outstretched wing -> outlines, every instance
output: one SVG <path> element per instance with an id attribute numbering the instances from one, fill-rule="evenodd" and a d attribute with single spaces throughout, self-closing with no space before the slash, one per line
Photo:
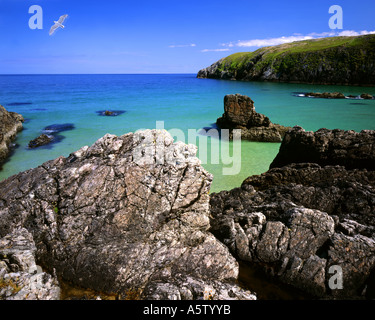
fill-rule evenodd
<path id="1" fill-rule="evenodd" d="M 52 35 L 58 27 L 57 23 L 56 25 L 55 23 L 51 28 L 49 32 L 49 35 Z"/>
<path id="2" fill-rule="evenodd" d="M 59 17 L 58 23 L 63 24 L 64 20 L 69 16 L 66 14 L 61 16 L 60 15 L 60 19 Z"/>

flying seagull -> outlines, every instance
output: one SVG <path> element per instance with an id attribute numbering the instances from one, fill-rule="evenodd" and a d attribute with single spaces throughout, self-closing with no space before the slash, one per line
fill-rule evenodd
<path id="1" fill-rule="evenodd" d="M 60 16 L 60 17 L 58 21 L 54 21 L 55 24 L 52 26 L 49 32 L 49 35 L 52 35 L 55 31 L 56 29 L 60 27 L 60 28 L 64 28 L 63 21 L 64 23 L 64 20 L 69 16 L 67 14 Z"/>

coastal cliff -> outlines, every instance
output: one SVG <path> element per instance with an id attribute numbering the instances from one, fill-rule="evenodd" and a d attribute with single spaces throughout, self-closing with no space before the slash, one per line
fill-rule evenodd
<path id="1" fill-rule="evenodd" d="M 197 75 L 198 78 L 205 78 L 239 80 L 252 81 L 250 80 L 265 81 L 322 84 L 353 85 L 375 86 L 375 34 L 354 37 L 333 37 L 301 41 L 274 46 L 261 48 L 253 52 L 236 53 L 220 60 L 208 67 L 199 71 Z"/>
<path id="2" fill-rule="evenodd" d="M 13 112 L 9 112 L 0 104 L 0 169 L 2 164 L 8 156 L 10 152 L 10 147 L 11 143 L 15 138 L 18 132 L 20 132 L 23 128 L 22 123 L 24 120 L 22 116 L 18 114 Z"/>

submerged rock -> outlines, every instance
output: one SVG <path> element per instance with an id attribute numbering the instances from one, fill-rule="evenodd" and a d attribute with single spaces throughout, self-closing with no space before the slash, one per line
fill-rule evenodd
<path id="1" fill-rule="evenodd" d="M 375 295 L 375 279 L 373 271 L 375 267 L 375 174 L 373 166 L 373 132 L 366 131 L 361 133 L 323 130 L 313 133 L 307 133 L 300 128 L 294 128 L 285 138 L 276 159 L 280 159 L 283 154 L 288 156 L 264 174 L 247 178 L 240 188 L 213 194 L 210 201 L 211 209 L 211 232 L 226 245 L 238 259 L 259 265 L 272 276 L 305 292 L 313 297 L 336 298 L 366 298 L 373 299 Z M 334 270 L 341 270 L 342 287 L 335 285 L 338 276 Z M 292 163 L 302 157 L 305 162 L 310 158 L 318 163 Z M 337 164 L 347 164 L 346 168 Z M 368 150 L 367 157 L 364 149 Z"/>
<path id="2" fill-rule="evenodd" d="M 8 103 L 7 106 L 17 106 L 30 105 L 33 103 L 31 102 L 11 102 L 13 103 Z"/>
<path id="3" fill-rule="evenodd" d="M 53 124 L 48 126 L 43 129 L 43 133 L 38 137 L 30 141 L 28 145 L 29 148 L 32 149 L 43 146 L 46 146 L 53 143 L 57 143 L 63 140 L 64 136 L 60 135 L 59 133 L 75 129 L 75 128 L 74 124 L 70 123 L 66 123 L 62 124 Z"/>
<path id="4" fill-rule="evenodd" d="M 53 134 L 54 134 L 75 129 L 75 125 L 71 123 L 66 123 L 62 124 L 53 124 L 46 127 L 43 130 L 44 133 Z"/>
<path id="5" fill-rule="evenodd" d="M 36 247 L 32 255 L 50 276 L 56 273 L 58 279 L 79 287 L 124 297 L 134 296 L 134 292 L 143 299 L 176 298 L 198 299 L 205 297 L 205 290 L 211 290 L 216 298 L 255 299 L 254 295 L 236 285 L 239 270 L 237 261 L 231 256 L 228 249 L 209 232 L 209 190 L 213 176 L 205 171 L 196 157 L 196 146 L 175 142 L 168 132 L 157 130 L 148 130 L 136 133 L 130 133 L 119 137 L 107 134 L 89 147 L 83 147 L 66 158 L 62 157 L 45 163 L 40 167 L 23 172 L 0 183 L 0 237 L 4 238 L 23 228 L 31 235 Z"/>
<path id="6" fill-rule="evenodd" d="M 10 152 L 11 143 L 16 137 L 17 133 L 23 129 L 22 122 L 24 121 L 23 117 L 19 114 L 12 112 L 8 112 L 4 107 L 0 105 L 0 167 L 5 160 L 8 156 Z"/>
<path id="7" fill-rule="evenodd" d="M 233 135 L 232 133 L 233 129 L 241 129 L 241 138 L 245 140 L 269 142 L 281 142 L 285 134 L 290 128 L 282 126 L 277 124 L 273 124 L 268 117 L 255 111 L 254 102 L 247 96 L 238 94 L 234 95 L 226 95 L 224 98 L 224 112 L 223 116 L 217 119 L 217 124 L 220 129 L 230 129 L 230 139 Z"/>

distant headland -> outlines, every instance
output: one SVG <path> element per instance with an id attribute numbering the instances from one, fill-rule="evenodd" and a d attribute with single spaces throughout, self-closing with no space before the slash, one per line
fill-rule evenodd
<path id="1" fill-rule="evenodd" d="M 263 47 L 253 52 L 247 52 L 235 53 L 216 62 L 210 66 L 199 71 L 197 75 L 198 78 L 206 78 L 251 81 L 264 81 L 319 84 L 375 86 L 375 35 L 366 35 L 362 36 L 340 37 L 332 37 L 300 41 L 276 46 Z"/>

